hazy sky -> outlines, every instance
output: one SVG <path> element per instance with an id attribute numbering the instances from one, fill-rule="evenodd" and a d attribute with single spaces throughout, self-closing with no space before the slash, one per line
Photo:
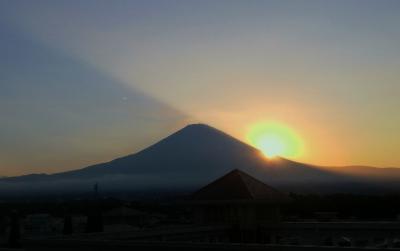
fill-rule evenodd
<path id="1" fill-rule="evenodd" d="M 400 166 L 400 1 L 377 0 L 295 1 L 202 1 L 9 1 L 3 0 L 0 6 L 0 175 L 12 175 L 35 172 L 54 172 L 81 167 L 137 151 L 191 122 L 203 122 L 223 130 L 244 141 L 249 127 L 257 122 L 268 120 L 280 121 L 293 129 L 304 140 L 305 152 L 295 160 L 317 164 L 332 165 L 359 164 L 382 166 Z"/>

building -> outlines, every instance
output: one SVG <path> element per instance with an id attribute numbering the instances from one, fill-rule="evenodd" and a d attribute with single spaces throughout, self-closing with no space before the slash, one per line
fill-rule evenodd
<path id="1" fill-rule="evenodd" d="M 236 169 L 202 188 L 193 194 L 190 202 L 193 206 L 195 222 L 202 225 L 217 225 L 240 226 L 240 228 L 254 228 L 261 225 L 280 222 L 280 212 L 279 207 L 282 203 L 286 203 L 291 200 L 286 194 L 282 193 L 249 175 L 242 171 Z"/>

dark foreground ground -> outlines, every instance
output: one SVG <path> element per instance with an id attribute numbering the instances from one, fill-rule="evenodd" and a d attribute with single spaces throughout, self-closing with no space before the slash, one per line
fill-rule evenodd
<path id="1" fill-rule="evenodd" d="M 1 251 L 10 247 L 10 234 L 13 230 L 17 241 L 14 250 L 166 250 L 279 250 L 283 251 L 322 250 L 400 250 L 400 196 L 395 194 L 378 196 L 340 194 L 332 195 L 300 195 L 292 194 L 293 202 L 282 207 L 281 223 L 273 225 L 259 225 L 256 230 L 240 229 L 232 229 L 232 226 L 200 226 L 193 224 L 191 208 L 181 202 L 185 198 L 171 198 L 160 200 L 137 200 L 133 201 L 110 198 L 93 199 L 88 198 L 72 199 L 53 198 L 4 201 L 0 204 L 0 241 L 2 245 Z"/>

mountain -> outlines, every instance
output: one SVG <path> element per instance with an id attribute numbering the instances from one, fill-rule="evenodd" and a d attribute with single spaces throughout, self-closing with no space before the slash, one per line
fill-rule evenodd
<path id="1" fill-rule="evenodd" d="M 104 163 L 98 164 L 81 169 L 49 175 L 43 174 L 36 174 L 0 179 L 0 188 L 3 193 L 26 192 L 37 193 L 90 191 L 94 183 L 99 182 L 102 191 L 150 191 L 182 190 L 189 191 L 196 189 L 225 174 L 234 169 L 242 170 L 262 181 L 273 186 L 286 191 L 301 192 L 354 192 L 391 190 L 393 185 L 386 187 L 384 178 L 372 180 L 362 175 L 355 175 L 331 169 L 296 162 L 283 158 L 267 159 L 256 149 L 216 129 L 204 124 L 189 125 L 149 147 L 139 152 Z M 400 178 L 400 169 L 392 171 Z"/>

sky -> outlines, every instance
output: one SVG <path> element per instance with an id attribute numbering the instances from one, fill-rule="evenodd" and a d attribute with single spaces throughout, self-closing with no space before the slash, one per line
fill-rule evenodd
<path id="1" fill-rule="evenodd" d="M 237 1 L 233 0 L 201 1 L 152 1 L 90 1 L 6 1 L 0 3 L 0 177 L 32 173 L 51 173 L 79 168 L 135 152 L 152 144 L 189 123 L 205 123 L 224 131 L 249 144 L 247 136 L 251 127 L 263 121 L 277 121 L 294 131 L 304 144 L 304 151 L 294 160 L 321 165 L 369 165 L 383 167 L 400 167 L 400 97 L 400 1 L 381 0 L 293 1 Z"/>

